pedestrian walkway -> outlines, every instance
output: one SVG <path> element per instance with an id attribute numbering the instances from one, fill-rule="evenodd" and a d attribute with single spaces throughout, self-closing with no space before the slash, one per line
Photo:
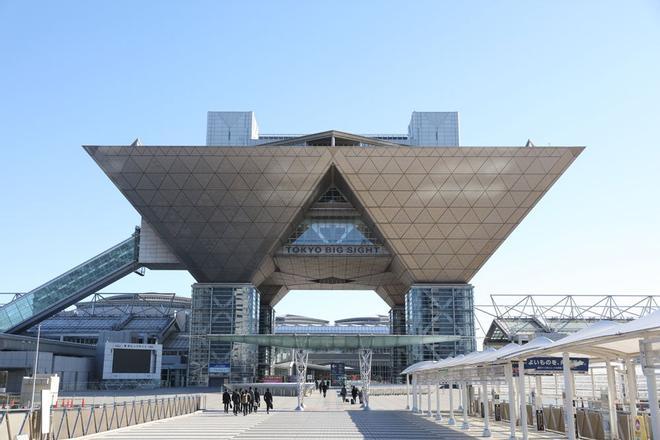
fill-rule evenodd
<path id="1" fill-rule="evenodd" d="M 126 440 L 139 438 L 143 440 L 156 439 L 316 439 L 398 439 L 443 439 L 454 440 L 481 437 L 483 426 L 478 419 L 471 419 L 472 427 L 467 431 L 462 431 L 459 425 L 452 427 L 437 422 L 434 418 L 401 410 L 406 401 L 399 396 L 372 396 L 372 410 L 364 411 L 357 405 L 344 404 L 331 392 L 326 399 L 316 395 L 305 398 L 305 412 L 294 412 L 295 398 L 275 398 L 276 410 L 268 414 L 262 411 L 247 416 L 227 414 L 216 408 L 215 399 L 209 402 L 215 408 L 191 415 L 160 421 L 94 436 L 100 439 Z M 492 439 L 508 439 L 507 425 L 491 423 Z M 530 439 L 557 439 L 562 437 L 557 434 L 544 434 L 530 433 Z"/>

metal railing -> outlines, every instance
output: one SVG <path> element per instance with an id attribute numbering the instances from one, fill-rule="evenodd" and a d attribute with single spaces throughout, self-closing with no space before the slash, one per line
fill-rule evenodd
<path id="1" fill-rule="evenodd" d="M 203 407 L 203 397 L 199 395 L 188 395 L 144 400 L 137 400 L 111 404 L 86 405 L 58 408 L 50 408 L 50 428 L 48 434 L 42 434 L 42 414 L 40 409 L 30 413 L 29 409 L 6 410 L 0 411 L 0 440 L 14 440 L 20 435 L 27 439 L 38 440 L 45 438 L 52 440 L 67 439 L 89 435 L 163 419 L 194 413 Z"/>

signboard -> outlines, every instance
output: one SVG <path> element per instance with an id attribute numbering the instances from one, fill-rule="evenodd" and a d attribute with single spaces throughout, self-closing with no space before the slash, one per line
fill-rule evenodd
<path id="1" fill-rule="evenodd" d="M 208 369 L 208 373 L 211 374 L 229 374 L 231 370 L 230 364 L 229 362 L 225 362 L 223 363 L 209 363 Z"/>
<path id="2" fill-rule="evenodd" d="M 146 344 L 114 342 L 104 342 L 103 347 L 102 379 L 125 379 L 134 380 L 138 379 L 151 380 L 160 380 L 161 376 L 162 354 L 162 345 L 158 344 Z"/>
<path id="3" fill-rule="evenodd" d="M 563 358 L 559 357 L 534 357 L 525 360 L 524 367 L 525 370 L 534 370 L 538 372 L 542 372 L 563 371 Z M 584 358 L 570 357 L 571 367 L 571 371 L 578 372 L 587 372 L 589 367 L 589 358 Z"/>
<path id="4" fill-rule="evenodd" d="M 262 378 L 262 382 L 265 383 L 281 383 L 284 381 L 282 376 L 265 376 Z"/>
<path id="5" fill-rule="evenodd" d="M 346 379 L 345 367 L 345 363 L 331 363 L 330 367 L 331 371 L 331 386 L 339 386 L 343 385 Z"/>
<path id="6" fill-rule="evenodd" d="M 286 255 L 356 255 L 360 256 L 375 255 L 383 255 L 388 253 L 383 246 L 373 245 L 288 245 L 283 247 L 282 253 Z"/>

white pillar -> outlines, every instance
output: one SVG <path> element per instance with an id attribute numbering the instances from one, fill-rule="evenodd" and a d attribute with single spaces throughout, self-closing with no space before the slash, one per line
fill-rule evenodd
<path id="1" fill-rule="evenodd" d="M 456 385 L 458 385 L 459 395 L 459 405 L 457 409 L 460 411 L 463 411 L 464 394 L 462 390 L 463 384 L 460 383 Z"/>
<path id="2" fill-rule="evenodd" d="M 565 352 L 563 355 L 563 365 L 564 387 L 564 410 L 566 434 L 568 440 L 576 440 L 576 435 L 574 422 L 573 399 L 574 395 L 573 388 L 572 373 L 570 369 L 570 360 L 569 353 Z"/>
<path id="3" fill-rule="evenodd" d="M 453 388 L 454 382 L 450 380 L 449 385 L 449 414 L 448 425 L 455 425 L 454 409 Z"/>
<path id="4" fill-rule="evenodd" d="M 535 377 L 536 385 L 536 396 L 534 408 L 533 419 L 533 424 L 537 423 L 536 422 L 536 411 L 543 410 L 543 400 L 542 395 L 543 391 L 542 382 L 542 376 L 538 375 Z M 538 430 L 538 423 L 537 425 L 537 432 Z"/>
<path id="5" fill-rule="evenodd" d="M 442 420 L 441 408 L 440 399 L 440 381 L 438 380 L 436 388 L 436 419 L 441 422 Z"/>
<path id="6" fill-rule="evenodd" d="M 422 401 L 422 397 L 423 397 L 421 384 L 419 384 L 418 387 L 418 413 L 422 413 L 423 412 Z"/>
<path id="7" fill-rule="evenodd" d="M 626 375 L 627 396 L 628 400 L 631 414 L 634 420 L 638 413 L 637 408 L 637 385 L 635 367 L 630 357 L 625 360 Z"/>
<path id="8" fill-rule="evenodd" d="M 618 425 L 616 407 L 616 382 L 615 371 L 614 367 L 609 360 L 606 360 L 606 364 L 608 388 L 607 391 L 608 397 L 608 401 L 610 425 L 612 439 L 619 439 L 618 429 Z"/>
<path id="9" fill-rule="evenodd" d="M 467 381 L 462 384 L 463 388 L 463 410 L 462 408 L 463 414 L 463 418 L 462 429 L 467 430 L 470 426 L 468 418 L 468 409 L 469 403 L 468 388 Z M 454 392 L 453 391 L 450 387 L 450 392 Z M 460 392 L 460 386 L 459 389 Z"/>
<path id="10" fill-rule="evenodd" d="M 418 401 L 417 396 L 418 391 L 417 386 L 417 378 L 415 374 L 413 374 L 412 377 L 412 410 L 413 412 L 417 412 L 417 405 Z"/>
<path id="11" fill-rule="evenodd" d="M 410 383 L 409 376 L 410 375 L 406 374 L 406 410 L 409 410 L 410 408 Z"/>
<path id="12" fill-rule="evenodd" d="M 509 421 L 510 433 L 509 440 L 516 440 L 516 420 L 515 397 L 515 390 L 513 376 L 513 370 L 512 365 L 509 361 L 505 366 L 505 374 L 507 382 L 508 389 L 509 409 Z"/>
<path id="13" fill-rule="evenodd" d="M 519 397 L 519 409 L 520 417 L 521 435 L 523 440 L 528 440 L 528 432 L 526 402 L 525 380 L 524 367 L 524 359 L 520 359 L 518 363 L 519 365 L 518 371 Z"/>
<path id="14" fill-rule="evenodd" d="M 657 380 L 656 378 L 654 361 L 652 353 L 647 353 L 647 350 L 652 350 L 652 343 L 643 339 L 640 343 L 640 360 L 647 383 L 647 388 L 651 422 L 651 431 L 653 435 L 653 438 L 660 438 L 660 413 L 658 405 Z"/>
<path id="15" fill-rule="evenodd" d="M 428 412 L 428 416 L 432 416 L 431 397 L 431 387 L 430 383 L 428 384 L 427 385 L 427 402 Z"/>
<path id="16" fill-rule="evenodd" d="M 485 380 L 482 384 L 482 400 L 484 408 L 484 427 L 482 435 L 484 437 L 491 437 L 491 433 L 489 427 L 489 404 L 487 387 L 487 383 Z"/>

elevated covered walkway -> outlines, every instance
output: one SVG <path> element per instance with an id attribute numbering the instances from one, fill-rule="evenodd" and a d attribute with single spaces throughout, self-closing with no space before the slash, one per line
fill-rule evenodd
<path id="1" fill-rule="evenodd" d="M 458 387 L 463 397 L 463 427 L 469 428 L 468 413 L 475 401 L 480 405 L 484 422 L 483 437 L 491 437 L 490 422 L 491 394 L 493 404 L 498 404 L 501 415 L 506 412 L 509 419 L 510 438 L 516 438 L 517 419 L 519 423 L 521 438 L 529 438 L 529 402 L 541 421 L 553 421 L 544 411 L 540 378 L 542 374 L 561 374 L 563 381 L 563 407 L 549 413 L 550 417 L 559 413 L 559 419 L 554 422 L 554 429 L 565 432 L 568 439 L 575 439 L 589 416 L 576 411 L 575 396 L 575 371 L 587 372 L 594 363 L 604 364 L 607 378 L 606 403 L 598 413 L 599 428 L 586 434 L 590 438 L 630 439 L 635 437 L 644 438 L 640 432 L 654 433 L 656 439 L 660 434 L 660 422 L 658 399 L 657 371 L 660 367 L 660 309 L 634 321 L 623 324 L 601 321 L 557 341 L 540 336 L 525 345 L 510 344 L 498 350 L 491 349 L 436 361 L 420 362 L 409 367 L 401 373 L 412 377 L 412 412 L 420 412 L 422 405 L 422 389 L 427 388 L 428 412 L 432 413 L 430 400 L 431 386 L 439 396 L 441 386 Z M 639 398 L 636 365 L 640 366 L 645 378 L 647 396 L 646 403 Z M 507 387 L 508 406 L 498 403 L 500 383 Z M 531 373 L 537 377 L 536 388 L 528 393 L 526 379 Z M 617 370 L 624 373 L 623 393 L 617 393 Z M 645 404 L 649 409 L 648 417 L 641 412 Z M 622 422 L 620 409 L 627 409 Z M 452 414 L 449 420 L 456 423 Z M 471 396 L 471 390 L 479 397 Z M 435 410 L 439 414 L 439 404 Z M 582 356 L 575 359 L 572 355 Z"/>
<path id="2" fill-rule="evenodd" d="M 135 233 L 129 238 L 63 274 L 29 292 L 16 297 L 10 302 L 0 307 L 0 332 L 7 333 L 19 333 L 26 330 L 42 321 L 140 268 L 140 264 L 138 259 L 139 251 L 140 230 L 136 228 Z"/>

